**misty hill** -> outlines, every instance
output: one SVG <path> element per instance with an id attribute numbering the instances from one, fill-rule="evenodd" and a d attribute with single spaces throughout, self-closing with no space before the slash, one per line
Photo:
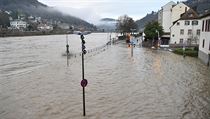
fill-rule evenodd
<path id="1" fill-rule="evenodd" d="M 114 21 L 115 23 L 116 20 L 112 18 L 103 18 L 99 21 L 110 21 L 110 22 Z"/>
<path id="2" fill-rule="evenodd" d="M 155 12 L 151 12 L 153 13 L 148 14 L 143 18 L 139 20 L 136 21 L 136 25 L 137 24 L 140 31 L 143 30 L 144 26 L 149 22 L 156 21 L 158 20 L 158 14 Z"/>
<path id="3" fill-rule="evenodd" d="M 116 24 L 117 20 L 110 18 L 104 18 L 100 20 L 97 26 L 97 27 L 99 31 L 110 32 L 114 32 L 116 28 Z"/>
<path id="4" fill-rule="evenodd" d="M 61 12 L 56 10 L 53 8 L 43 4 L 36 0 L 0 0 L 0 10 L 8 11 L 12 11 L 13 15 L 14 13 L 19 14 L 24 14 L 28 16 L 32 15 L 33 16 L 42 17 L 43 19 L 47 19 L 53 21 L 60 21 L 64 23 L 68 23 L 69 25 L 73 25 L 77 28 L 78 27 L 84 27 L 85 29 L 89 29 L 89 30 L 94 28 L 94 26 L 85 21 L 75 17 L 65 14 L 61 13 Z M 13 16 L 15 16 L 14 14 Z"/>

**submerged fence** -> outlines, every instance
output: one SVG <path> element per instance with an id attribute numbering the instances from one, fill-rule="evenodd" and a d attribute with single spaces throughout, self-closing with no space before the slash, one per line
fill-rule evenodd
<path id="1" fill-rule="evenodd" d="M 99 52 L 107 51 L 105 50 L 109 48 L 109 46 L 113 45 L 118 44 L 120 40 L 118 39 L 112 38 L 114 39 L 110 39 L 110 41 L 109 41 L 103 45 L 96 47 L 92 49 L 87 50 L 87 52 L 85 56 L 88 58 L 88 57 L 95 56 L 95 55 L 101 53 Z M 73 53 L 70 51 L 71 52 L 67 54 L 67 53 L 62 54 L 62 56 L 67 56 L 68 59 L 77 58 L 81 57 L 82 53 L 81 52 L 77 53 Z"/>

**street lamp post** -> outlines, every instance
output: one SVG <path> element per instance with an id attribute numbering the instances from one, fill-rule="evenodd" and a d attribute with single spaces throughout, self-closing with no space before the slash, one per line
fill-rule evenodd
<path id="1" fill-rule="evenodd" d="M 158 30 L 156 28 L 156 33 L 158 33 L 158 48 L 160 45 L 160 35 Z"/>

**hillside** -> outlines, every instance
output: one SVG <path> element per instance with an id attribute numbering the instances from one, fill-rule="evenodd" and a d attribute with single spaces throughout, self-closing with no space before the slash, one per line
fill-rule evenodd
<path id="1" fill-rule="evenodd" d="M 198 14 L 204 14 L 206 12 L 210 12 L 210 0 L 188 0 L 184 3 L 187 5 L 192 8 L 198 12 Z"/>
<path id="2" fill-rule="evenodd" d="M 139 20 L 136 21 L 136 25 L 137 24 L 140 31 L 142 30 L 147 23 L 153 21 L 157 21 L 158 19 L 158 14 L 155 12 L 151 12 L 153 13 L 148 14 L 143 18 Z"/>
<path id="3" fill-rule="evenodd" d="M 70 25 L 74 25 L 75 27 L 80 26 L 78 27 L 83 27 L 86 29 L 91 30 L 89 29 L 94 29 L 94 26 L 85 21 L 75 17 L 68 15 L 62 13 L 58 11 L 53 8 L 49 7 L 48 6 L 43 4 L 36 0 L 0 0 L 0 10 L 7 11 L 12 11 L 12 13 L 23 14 L 27 15 L 28 16 L 33 15 L 31 16 L 36 16 L 41 17 L 44 19 L 50 20 L 53 21 L 59 21 L 70 24 Z M 13 16 L 15 16 L 14 14 Z"/>
<path id="4" fill-rule="evenodd" d="M 97 29 L 100 31 L 107 32 L 114 32 L 116 28 L 116 20 L 111 18 L 105 18 L 101 19 L 97 25 Z"/>
<path id="5" fill-rule="evenodd" d="M 112 21 L 110 22 L 115 21 L 117 21 L 115 19 L 111 18 L 103 18 L 99 21 Z"/>

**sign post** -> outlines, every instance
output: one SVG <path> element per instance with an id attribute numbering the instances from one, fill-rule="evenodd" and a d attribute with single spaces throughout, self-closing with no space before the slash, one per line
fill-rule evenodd
<path id="1" fill-rule="evenodd" d="M 81 37 L 82 51 L 82 78 L 81 85 L 83 88 L 83 116 L 86 116 L 85 103 L 85 87 L 86 87 L 88 82 L 84 77 L 84 55 L 88 52 L 84 49 L 86 49 L 85 44 L 84 36 L 81 32 L 80 39 Z"/>

